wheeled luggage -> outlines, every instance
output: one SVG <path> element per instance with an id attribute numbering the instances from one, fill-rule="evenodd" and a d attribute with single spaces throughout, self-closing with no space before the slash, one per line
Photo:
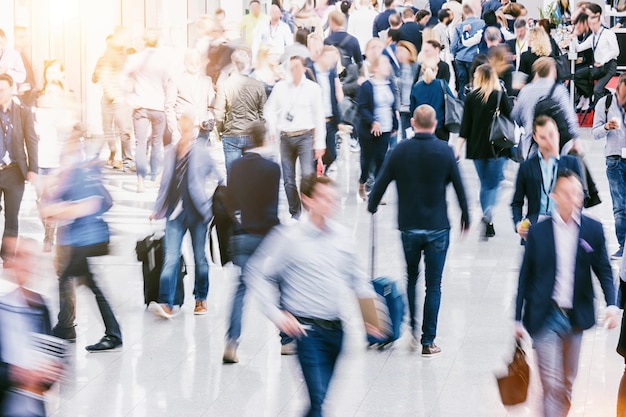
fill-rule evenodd
<path id="1" fill-rule="evenodd" d="M 142 268 L 144 287 L 144 302 L 147 306 L 151 301 L 158 301 L 160 285 L 160 278 L 163 266 L 164 256 L 164 236 L 156 237 L 154 233 L 141 240 L 137 241 L 136 248 L 137 259 L 142 262 Z M 177 287 L 174 301 L 174 305 L 182 306 L 184 302 L 184 283 L 183 278 L 187 273 L 186 264 L 182 255 L 179 263 Z"/>

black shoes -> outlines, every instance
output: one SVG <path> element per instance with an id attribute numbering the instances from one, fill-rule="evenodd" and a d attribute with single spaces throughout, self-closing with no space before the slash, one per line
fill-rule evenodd
<path id="1" fill-rule="evenodd" d="M 493 223 L 492 224 L 491 222 L 486 224 L 485 237 L 490 238 L 495 236 L 495 231 Z"/>
<path id="2" fill-rule="evenodd" d="M 69 328 L 59 327 L 57 324 L 52 330 L 53 337 L 54 336 L 63 339 L 67 341 L 74 342 L 76 341 L 76 334 L 75 327 L 67 327 Z"/>
<path id="3" fill-rule="evenodd" d="M 99 342 L 93 345 L 90 345 L 85 348 L 88 352 L 92 353 L 107 352 L 119 350 L 122 346 L 122 341 L 114 337 L 105 335 Z"/>
<path id="4" fill-rule="evenodd" d="M 441 348 L 440 348 L 433 343 L 433 344 L 425 346 L 422 347 L 422 355 L 431 357 L 441 353 Z"/>

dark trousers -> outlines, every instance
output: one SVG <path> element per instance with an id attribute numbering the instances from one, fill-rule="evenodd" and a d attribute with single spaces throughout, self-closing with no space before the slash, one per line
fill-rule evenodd
<path id="1" fill-rule="evenodd" d="M 18 217 L 25 187 L 24 182 L 24 178 L 17 164 L 11 166 L 0 171 L 0 193 L 3 194 L 5 223 L 4 228 L 3 239 L 7 237 L 18 237 L 19 227 Z"/>
<path id="2" fill-rule="evenodd" d="M 372 171 L 375 178 L 376 178 L 385 158 L 388 149 L 390 137 L 390 132 L 386 132 L 378 137 L 373 136 L 367 129 L 360 128 L 359 133 L 359 137 L 361 149 L 361 173 L 359 183 L 364 184 L 366 183 Z"/>
<path id="3" fill-rule="evenodd" d="M 593 97 L 593 103 L 596 103 L 599 99 L 605 95 L 605 88 L 612 77 L 616 74 L 617 66 L 617 60 L 612 60 L 604 65 L 603 67 L 592 67 L 586 66 L 576 70 L 574 78 L 576 88 L 580 94 L 586 97 Z"/>
<path id="4" fill-rule="evenodd" d="M 326 149 L 324 154 L 322 158 L 322 162 L 325 167 L 329 166 L 336 160 L 337 156 L 336 139 L 336 135 L 338 131 L 337 123 L 331 121 L 326 123 Z"/>
<path id="5" fill-rule="evenodd" d="M 59 246 L 60 253 L 63 253 L 66 258 L 58 261 L 65 266 L 59 278 L 59 293 L 60 309 L 58 317 L 58 328 L 73 328 L 76 315 L 76 299 L 73 277 L 82 277 L 86 286 L 93 292 L 105 326 L 105 335 L 113 337 L 121 341 L 122 337 L 120 327 L 109 304 L 101 290 L 97 284 L 89 268 L 88 260 L 93 246 Z"/>
<path id="6" fill-rule="evenodd" d="M 449 141 L 450 132 L 444 127 L 439 127 L 441 128 L 437 128 L 434 133 L 436 137 L 447 142 Z"/>
<path id="7" fill-rule="evenodd" d="M 301 177 L 304 178 L 315 173 L 311 162 L 314 158 L 312 130 L 300 136 L 293 136 L 281 135 L 280 142 L 280 147 L 282 171 L 284 186 L 289 206 L 289 211 L 293 218 L 299 218 L 301 211 L 301 203 L 298 190 L 296 183 L 296 160 L 300 158 Z"/>
<path id="8" fill-rule="evenodd" d="M 341 350 L 343 338 L 343 331 L 341 327 L 331 329 L 315 324 L 303 323 L 306 327 L 307 336 L 299 338 L 297 342 L 298 357 L 309 394 L 311 405 L 306 417 L 322 417 L 322 408 L 334 370 L 337 358 Z"/>
<path id="9" fill-rule="evenodd" d="M 468 84 L 470 79 L 469 76 L 472 63 L 470 62 L 455 60 L 455 65 L 458 83 L 457 88 L 459 99 L 465 99 L 465 88 L 466 84 Z"/>

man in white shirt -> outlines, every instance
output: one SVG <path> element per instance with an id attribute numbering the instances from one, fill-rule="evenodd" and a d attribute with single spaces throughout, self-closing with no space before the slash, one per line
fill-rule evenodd
<path id="1" fill-rule="evenodd" d="M 573 44 L 577 53 L 591 48 L 593 51 L 594 60 L 593 64 L 580 68 L 576 71 L 574 79 L 577 92 L 582 96 L 591 99 L 592 103 L 596 103 L 601 98 L 607 94 L 605 87 L 611 78 L 616 74 L 617 66 L 617 58 L 620 53 L 616 35 L 614 32 L 602 26 L 602 7 L 596 4 L 590 4 L 587 9 L 589 17 L 588 23 L 593 35 L 586 38 L 583 42 Z"/>
<path id="2" fill-rule="evenodd" d="M 358 39 L 361 51 L 365 51 L 367 42 L 372 38 L 371 28 L 372 28 L 374 20 L 378 14 L 376 10 L 372 6 L 370 0 L 360 0 L 360 7 L 354 11 L 350 13 L 350 17 L 348 21 L 347 32 Z"/>
<path id="3" fill-rule="evenodd" d="M 269 55 L 277 61 L 281 55 L 285 52 L 285 47 L 293 44 L 293 34 L 287 24 L 281 20 L 283 14 L 277 5 L 272 5 L 270 11 L 270 19 L 269 23 L 262 22 L 258 24 L 255 30 L 252 50 L 253 54 L 253 62 L 255 62 L 260 46 L 263 45 L 269 49 Z"/>
<path id="4" fill-rule="evenodd" d="M 319 85 L 305 77 L 306 65 L 303 57 L 290 57 L 289 68 L 292 79 L 278 82 L 275 86 L 265 106 L 264 113 L 270 133 L 270 137 L 274 140 L 276 132 L 280 132 L 280 149 L 284 186 L 288 201 L 290 213 L 293 219 L 298 219 L 301 213 L 301 203 L 296 182 L 295 162 L 300 158 L 301 174 L 303 178 L 314 173 L 312 162 L 324 156 L 326 145 L 326 134 L 325 117 L 323 112 L 322 95 Z"/>

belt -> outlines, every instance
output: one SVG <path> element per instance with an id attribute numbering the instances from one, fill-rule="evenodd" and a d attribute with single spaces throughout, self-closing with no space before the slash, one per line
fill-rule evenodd
<path id="1" fill-rule="evenodd" d="M 572 310 L 573 309 L 566 309 L 559 306 L 558 305 L 557 303 L 553 301 L 552 303 L 554 308 L 564 316 L 568 319 Z"/>
<path id="2" fill-rule="evenodd" d="M 1 164 L 0 167 L 0 171 L 4 170 L 17 165 L 15 162 L 13 162 L 9 164 Z"/>
<path id="3" fill-rule="evenodd" d="M 326 117 L 325 120 L 327 123 L 331 122 L 333 119 L 333 117 Z"/>
<path id="4" fill-rule="evenodd" d="M 607 156 L 606 159 L 615 160 L 623 160 L 625 159 L 618 155 L 609 155 L 611 156 Z"/>
<path id="5" fill-rule="evenodd" d="M 329 320 L 313 318 L 297 317 L 296 315 L 296 319 L 302 324 L 311 325 L 315 326 L 320 327 L 326 330 L 342 330 L 342 324 L 340 320 Z"/>
<path id="6" fill-rule="evenodd" d="M 281 136 L 294 137 L 302 136 L 311 131 L 311 129 L 306 129 L 302 130 L 290 132 L 282 131 L 280 133 Z"/>

